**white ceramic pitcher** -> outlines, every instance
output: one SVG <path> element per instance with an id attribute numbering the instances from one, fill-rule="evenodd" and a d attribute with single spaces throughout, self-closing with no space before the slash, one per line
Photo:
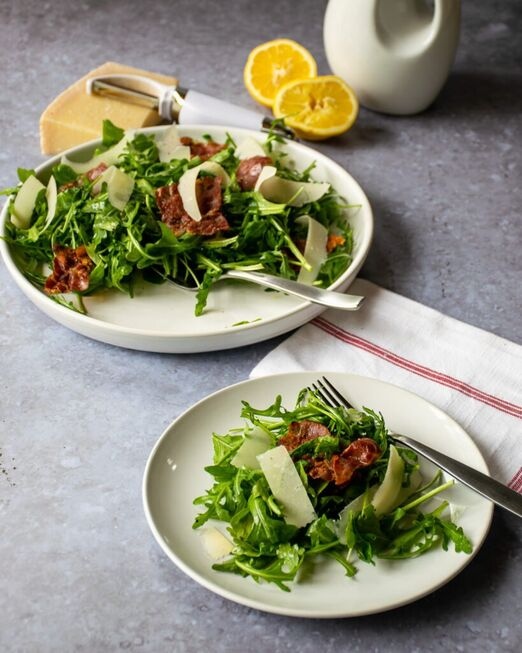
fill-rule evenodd
<path id="1" fill-rule="evenodd" d="M 363 106 L 381 112 L 393 114 L 412 114 L 420 112 L 430 105 L 439 93 L 448 75 L 453 62 L 458 44 L 460 24 L 460 0 L 354 0 L 329 0 L 324 19 L 324 42 L 327 59 L 333 73 L 344 79 L 354 90 Z"/>

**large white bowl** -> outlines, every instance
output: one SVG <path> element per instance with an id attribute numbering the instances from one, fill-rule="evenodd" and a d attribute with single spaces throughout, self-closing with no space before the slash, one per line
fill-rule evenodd
<path id="1" fill-rule="evenodd" d="M 26 296 L 41 310 L 56 321 L 80 334 L 106 343 L 138 350 L 171 353 L 183 353 L 219 350 L 252 344 L 292 330 L 317 316 L 325 308 L 278 292 L 267 292 L 262 288 L 247 284 L 223 282 L 211 290 L 204 316 L 194 317 L 195 297 L 193 293 L 175 288 L 169 284 L 157 285 L 145 283 L 137 284 L 133 298 L 116 291 L 104 291 L 84 299 L 88 314 L 82 315 L 58 304 L 29 282 L 18 268 L 5 241 L 0 239 L 0 252 L 12 278 Z M 353 228 L 354 238 L 353 261 L 346 271 L 330 288 L 340 291 L 346 290 L 355 278 L 368 253 L 373 234 L 373 218 L 370 204 L 362 189 L 346 170 L 327 157 L 300 143 L 287 142 L 288 160 L 294 162 L 297 169 L 304 169 L 313 162 L 317 163 L 312 177 L 319 181 L 328 181 L 350 204 L 358 207 L 349 211 L 348 218 Z M 180 135 L 198 138 L 209 132 L 215 140 L 223 142 L 228 132 L 238 142 L 248 135 L 262 142 L 267 136 L 259 132 L 209 125 L 179 126 Z M 86 160 L 101 142 L 96 140 L 65 152 L 71 159 Z M 45 181 L 49 178 L 51 168 L 59 162 L 61 155 L 52 158 L 36 170 L 38 177 Z M 6 203 L 0 217 L 0 234 L 5 234 L 5 221 L 9 218 Z M 166 127 L 156 127 L 139 130 L 145 133 L 159 133 Z"/>

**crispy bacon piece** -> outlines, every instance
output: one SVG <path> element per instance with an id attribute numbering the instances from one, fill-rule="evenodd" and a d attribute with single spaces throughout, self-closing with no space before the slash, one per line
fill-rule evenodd
<path id="1" fill-rule="evenodd" d="M 204 160 L 208 159 L 226 147 L 225 145 L 217 143 L 213 141 L 198 142 L 189 137 L 181 137 L 180 140 L 181 143 L 190 147 L 191 156 L 197 156 Z"/>
<path id="2" fill-rule="evenodd" d="M 332 481 L 338 486 L 343 486 L 349 483 L 352 479 L 354 474 L 358 469 L 370 466 L 380 457 L 381 453 L 380 449 L 376 442 L 370 438 L 359 438 L 353 442 L 340 454 L 333 454 L 330 460 L 312 460 L 308 473 L 311 478 Z"/>
<path id="3" fill-rule="evenodd" d="M 242 160 L 236 171 L 236 178 L 240 187 L 244 191 L 248 191 L 254 189 L 255 185 L 263 167 L 273 163 L 271 157 L 258 155 Z"/>
<path id="4" fill-rule="evenodd" d="M 341 454 L 342 457 L 354 460 L 358 466 L 368 466 L 374 463 L 379 458 L 381 451 L 374 439 L 362 437 L 364 438 L 359 438 L 352 442 Z"/>
<path id="5" fill-rule="evenodd" d="M 345 237 L 341 235 L 333 234 L 329 234 L 326 245 L 326 249 L 328 253 L 332 252 L 335 249 L 340 246 L 344 245 L 345 241 Z"/>
<path id="6" fill-rule="evenodd" d="M 338 247 L 343 245 L 345 242 L 345 237 L 340 235 L 334 234 L 329 234 L 327 240 L 326 247 L 326 251 L 329 253 Z M 306 245 L 306 239 L 299 239 L 295 238 L 294 242 L 301 253 L 304 253 Z"/>
<path id="7" fill-rule="evenodd" d="M 294 241 L 295 245 L 296 245 L 300 252 L 304 254 L 305 249 L 306 245 L 306 239 L 295 238 Z"/>
<path id="8" fill-rule="evenodd" d="M 107 165 L 104 163 L 100 163 L 99 165 L 89 170 L 85 173 L 86 178 L 91 182 L 92 182 L 98 177 L 106 170 L 107 170 Z"/>
<path id="9" fill-rule="evenodd" d="M 279 441 L 279 444 L 285 446 L 290 453 L 295 449 L 305 442 L 323 436 L 331 435 L 330 431 L 327 427 L 320 423 L 309 420 L 302 420 L 302 421 L 290 423 L 288 431 Z"/>
<path id="10" fill-rule="evenodd" d="M 62 192 L 72 188 L 75 188 L 81 186 L 81 180 L 79 177 L 78 179 L 68 182 L 67 182 L 63 184 L 58 187 L 58 192 Z"/>
<path id="11" fill-rule="evenodd" d="M 89 182 L 93 182 L 98 177 L 107 169 L 107 165 L 104 163 L 102 163 L 97 166 L 87 171 L 84 176 Z M 71 188 L 81 187 L 84 178 L 80 175 L 77 179 L 63 184 L 58 188 L 58 192 L 62 192 Z"/>
<path id="12" fill-rule="evenodd" d="M 97 166 L 89 170 L 85 173 L 83 177 L 81 175 L 76 179 L 72 181 L 65 183 L 58 187 L 58 192 L 62 192 L 72 188 L 80 187 L 83 183 L 84 177 L 90 182 L 92 182 L 103 173 L 107 169 L 107 165 L 104 163 L 102 163 Z"/>
<path id="13" fill-rule="evenodd" d="M 95 265 L 88 255 L 84 245 L 74 248 L 55 245 L 53 249 L 54 253 L 53 268 L 53 272 L 46 280 L 44 287 L 44 291 L 48 294 L 62 293 L 76 291 L 80 292 L 88 289 L 90 278 L 90 273 Z"/>
<path id="14" fill-rule="evenodd" d="M 308 475 L 314 479 L 320 479 L 329 482 L 333 481 L 333 471 L 329 460 L 325 459 L 314 459 L 312 457 L 309 461 L 310 464 L 307 470 Z"/>
<path id="15" fill-rule="evenodd" d="M 338 486 L 343 486 L 349 483 L 357 470 L 371 465 L 381 456 L 381 451 L 377 443 L 372 439 L 363 437 L 355 440 L 339 454 L 333 454 L 330 459 L 319 457 L 314 458 L 307 454 L 302 457 L 308 462 L 307 474 L 313 479 L 320 479 L 324 481 L 331 482 Z M 287 433 L 279 440 L 279 444 L 284 446 L 291 453 L 305 442 L 321 437 L 331 435 L 330 430 L 323 424 L 309 420 L 303 420 L 290 423 Z"/>
<path id="16" fill-rule="evenodd" d="M 205 176 L 196 180 L 196 199 L 202 216 L 207 217 L 214 217 L 221 213 L 222 197 L 221 182 L 218 177 Z"/>
<path id="17" fill-rule="evenodd" d="M 173 232 L 176 236 L 180 236 L 187 232 L 210 237 L 219 231 L 225 231 L 229 229 L 229 223 L 221 212 L 222 198 L 221 186 L 219 178 L 207 176 L 196 180 L 196 196 L 202 219 L 198 222 L 194 220 L 186 213 L 178 188 L 178 184 L 174 183 L 157 189 L 155 194 L 156 202 L 161 214 L 161 219 Z"/>

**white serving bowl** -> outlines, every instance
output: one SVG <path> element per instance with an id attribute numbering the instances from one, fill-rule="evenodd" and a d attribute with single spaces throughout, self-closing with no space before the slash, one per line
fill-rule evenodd
<path id="1" fill-rule="evenodd" d="M 133 299 L 118 291 L 105 291 L 83 298 L 88 314 L 83 315 L 58 304 L 27 280 L 17 266 L 6 242 L 0 239 L 0 253 L 14 281 L 26 296 L 47 315 L 73 331 L 102 342 L 137 350 L 168 353 L 186 353 L 219 350 L 252 344 L 287 332 L 309 321 L 324 311 L 324 307 L 278 292 L 267 292 L 262 288 L 251 285 L 225 282 L 218 284 L 210 291 L 205 312 L 200 318 L 194 315 L 195 297 L 193 293 L 176 288 L 167 283 L 162 285 L 137 283 Z M 368 253 L 373 235 L 373 219 L 371 207 L 362 189 L 346 170 L 327 157 L 300 143 L 288 142 L 285 147 L 289 160 L 301 171 L 314 162 L 313 180 L 330 182 L 334 189 L 352 205 L 357 205 L 346 214 L 354 233 L 353 261 L 344 273 L 330 288 L 339 291 L 345 291 L 354 280 Z M 216 141 L 223 142 L 229 133 L 237 143 L 249 135 L 263 143 L 267 134 L 247 130 L 208 125 L 179 126 L 179 134 L 201 140 L 202 134 L 211 134 Z M 73 160 L 88 160 L 101 140 L 95 140 L 63 153 Z M 59 154 L 36 169 L 37 177 L 46 182 L 51 170 L 62 158 Z M 0 235 L 5 233 L 5 223 L 9 218 L 6 203 L 0 216 Z M 154 127 L 137 131 L 145 133 L 159 133 L 167 127 Z"/>

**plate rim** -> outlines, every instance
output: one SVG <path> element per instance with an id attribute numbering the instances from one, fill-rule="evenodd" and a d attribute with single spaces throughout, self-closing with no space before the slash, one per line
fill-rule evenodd
<path id="1" fill-rule="evenodd" d="M 305 375 L 337 377 L 343 376 L 355 380 L 359 378 L 376 382 L 384 387 L 391 387 L 420 402 L 450 422 L 468 442 L 481 464 L 477 467 L 485 473 L 489 473 L 488 465 L 476 443 L 460 424 L 443 410 L 420 395 L 399 385 L 373 377 L 357 374 L 329 371 L 302 370 L 298 371 L 270 374 L 243 380 L 219 389 L 205 396 L 187 408 L 166 427 L 155 443 L 146 461 L 141 484 L 142 496 L 142 503 L 147 523 L 157 543 L 170 560 L 182 571 L 194 581 L 215 594 L 244 606 L 268 613 L 300 618 L 328 619 L 333 618 L 352 618 L 383 613 L 415 602 L 433 593 L 448 583 L 464 570 L 476 556 L 482 547 L 491 527 L 494 508 L 492 503 L 484 504 L 485 516 L 480 539 L 473 548 L 471 553 L 462 558 L 462 563 L 452 572 L 430 587 L 386 606 L 382 608 L 348 612 L 342 610 L 324 612 L 302 608 L 292 608 L 285 606 L 274 606 L 246 596 L 239 596 L 235 592 L 223 587 L 201 575 L 187 564 L 167 545 L 156 526 L 148 500 L 148 486 L 151 475 L 151 469 L 157 454 L 163 443 L 175 429 L 176 425 L 191 413 L 196 411 L 209 400 L 222 394 L 236 391 L 243 386 L 262 380 L 271 379 L 276 383 L 278 379 L 283 380 L 287 378 L 295 379 Z"/>
<path id="2" fill-rule="evenodd" d="M 226 338 L 232 333 L 230 328 L 213 329 L 204 334 L 194 334 L 189 331 L 174 333 L 166 331 L 154 331 L 115 324 L 90 315 L 83 315 L 54 302 L 28 280 L 19 269 L 12 256 L 7 242 L 0 237 L 0 254 L 9 273 L 21 291 L 37 308 L 62 325 L 85 335 L 85 330 L 98 330 L 110 337 L 116 336 L 131 337 L 162 343 L 191 342 L 198 343 L 205 339 Z M 374 238 L 375 224 L 373 212 L 368 196 L 357 180 L 339 163 L 326 155 L 301 142 L 287 141 L 286 146 L 312 155 L 314 159 L 348 177 L 362 199 L 361 204 L 366 214 L 365 223 L 365 234 L 359 251 L 350 265 L 351 271 L 346 278 L 337 279 L 329 288 L 334 290 L 342 286 L 345 291 L 355 279 L 368 255 Z M 296 306 L 277 315 L 258 322 L 252 322 L 234 327 L 233 333 L 249 333 L 267 327 L 274 327 L 272 334 L 259 339 L 247 339 L 250 344 L 278 335 L 298 326 L 287 327 L 284 322 L 298 314 L 305 314 L 308 321 L 327 309 L 301 299 Z M 180 131 L 207 133 L 213 130 L 227 130 L 237 135 L 252 136 L 261 141 L 266 137 L 263 132 L 249 129 L 207 124 L 177 125 Z M 101 138 L 96 138 L 50 157 L 35 168 L 37 176 L 43 173 L 50 167 L 60 161 L 63 156 L 74 156 L 92 150 L 101 143 Z M 7 196 L 0 214 L 0 236 L 4 235 L 8 214 L 8 209 L 12 196 Z M 154 134 L 167 130 L 171 125 L 161 125 L 132 130 L 136 133 Z M 196 348 L 185 351 L 209 351 L 211 350 Z M 104 342 L 110 342 L 104 338 L 89 336 Z M 143 351 L 159 351 L 156 349 L 139 349 Z M 64 316 L 62 321 L 55 316 Z M 278 323 L 282 329 L 278 331 Z"/>

